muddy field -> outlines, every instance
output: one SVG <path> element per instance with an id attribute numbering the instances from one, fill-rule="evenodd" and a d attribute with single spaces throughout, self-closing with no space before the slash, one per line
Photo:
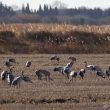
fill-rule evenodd
<path id="1" fill-rule="evenodd" d="M 84 68 L 84 64 L 83 62 L 87 60 L 88 64 L 92 64 L 99 65 L 101 68 L 106 69 L 110 63 L 110 55 L 108 54 L 84 54 L 80 55 L 72 54 L 71 55 L 63 54 L 59 55 L 61 59 L 58 65 L 56 61 L 51 61 L 50 59 L 51 55 L 49 54 L 39 54 L 37 55 L 0 55 L 0 62 L 1 60 L 0 67 L 6 69 L 8 68 L 4 67 L 3 66 L 4 62 L 9 58 L 15 58 L 17 62 L 19 62 L 20 63 L 16 65 L 14 69 L 14 73 L 12 73 L 16 76 L 20 75 L 20 72 L 23 70 L 27 76 L 28 75 L 32 80 L 34 84 L 30 84 L 22 81 L 21 84 L 20 88 L 12 87 L 10 87 L 7 83 L 0 80 L 0 110 L 68 110 L 98 110 L 110 110 L 110 79 L 106 77 L 105 79 L 103 78 L 97 77 L 94 73 L 90 74 L 88 71 L 85 76 L 82 80 L 79 76 L 71 82 L 64 76 L 61 74 L 53 72 L 53 68 L 59 65 L 60 66 L 65 66 L 70 60 L 67 58 L 70 56 L 74 56 L 77 58 L 77 62 L 74 64 L 73 69 L 77 71 L 77 69 Z M 51 72 L 51 76 L 54 80 L 55 81 L 38 80 L 38 79 L 35 74 L 35 71 L 39 69 L 45 69 Z M 32 65 L 29 69 L 25 67 L 25 62 L 28 60 L 32 60 Z"/>

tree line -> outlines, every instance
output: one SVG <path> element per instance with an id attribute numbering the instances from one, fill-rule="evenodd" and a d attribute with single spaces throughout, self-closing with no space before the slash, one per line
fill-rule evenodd
<path id="1" fill-rule="evenodd" d="M 99 8 L 90 9 L 85 7 L 75 8 L 69 8 L 60 9 L 56 7 L 54 7 L 54 8 L 45 4 L 44 5 L 44 6 L 39 5 L 39 9 L 37 10 L 32 10 L 29 5 L 29 3 L 28 2 L 26 6 L 23 5 L 21 10 L 15 11 L 10 7 L 1 3 L 0 4 L 0 22 L 17 23 L 29 23 L 27 22 L 34 23 L 38 23 L 36 22 L 43 23 L 41 22 L 50 23 L 61 23 L 78 24 L 110 24 L 110 8 L 104 10 Z"/>
<path id="2" fill-rule="evenodd" d="M 14 12 L 12 8 L 8 6 L 1 3 L 0 4 L 0 17 L 9 16 L 15 15 L 16 12 L 15 11 Z"/>

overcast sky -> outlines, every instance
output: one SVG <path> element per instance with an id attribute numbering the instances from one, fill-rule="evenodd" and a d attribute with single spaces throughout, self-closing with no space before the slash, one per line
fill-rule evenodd
<path id="1" fill-rule="evenodd" d="M 110 7 L 110 0 L 57 0 L 63 2 L 63 3 L 67 5 L 64 5 L 69 8 L 71 8 L 85 6 L 89 8 L 99 7 L 103 9 Z M 31 8 L 34 9 L 38 9 L 38 8 L 41 3 L 42 6 L 45 2 L 45 4 L 49 4 L 49 5 L 53 4 L 54 1 L 57 1 L 55 0 L 0 0 L 1 2 L 10 6 L 16 5 L 20 7 L 22 7 L 22 4 L 26 4 L 29 3 Z"/>

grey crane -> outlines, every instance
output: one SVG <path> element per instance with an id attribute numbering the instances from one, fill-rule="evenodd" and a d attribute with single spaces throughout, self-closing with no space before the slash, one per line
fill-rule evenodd
<path id="1" fill-rule="evenodd" d="M 83 80 L 86 70 L 85 69 L 80 69 L 80 71 L 78 73 Z"/>
<path id="2" fill-rule="evenodd" d="M 10 69 L 10 70 L 7 74 L 7 81 L 10 86 L 11 86 L 12 82 L 13 81 L 15 76 L 12 74 L 12 69 Z"/>
<path id="3" fill-rule="evenodd" d="M 100 77 L 105 78 L 105 75 L 103 71 L 98 71 L 97 70 L 96 75 Z"/>
<path id="4" fill-rule="evenodd" d="M 16 63 L 16 60 L 14 58 L 10 58 L 9 61 L 10 62 Z"/>
<path id="5" fill-rule="evenodd" d="M 9 60 L 5 62 L 5 65 L 9 68 L 15 65 L 16 64 L 17 64 L 16 60 L 11 58 L 9 59 L 7 59 Z"/>
<path id="6" fill-rule="evenodd" d="M 53 55 L 55 56 L 52 56 L 50 60 L 57 60 L 59 62 L 60 59 L 58 55 Z"/>
<path id="7" fill-rule="evenodd" d="M 43 77 L 47 78 L 45 79 L 53 80 L 50 76 L 50 72 L 49 71 L 40 69 L 41 70 L 38 70 L 35 72 L 39 80 L 42 80 Z"/>
<path id="8" fill-rule="evenodd" d="M 63 67 L 59 66 L 60 67 L 55 67 L 53 70 L 55 73 L 56 71 L 63 74 L 64 75 L 63 71 Z"/>
<path id="9" fill-rule="evenodd" d="M 72 67 L 74 63 L 72 60 L 71 62 L 67 63 L 67 65 L 63 67 L 63 74 L 67 74 L 66 75 L 69 80 L 69 74 L 71 71 Z"/>
<path id="10" fill-rule="evenodd" d="M 14 78 L 11 84 L 11 86 L 15 86 L 20 87 L 21 82 L 23 79 L 24 78 L 23 71 L 22 71 L 20 76 Z"/>
<path id="11" fill-rule="evenodd" d="M 63 67 L 59 66 L 60 67 L 55 67 L 54 69 L 55 73 L 57 71 L 63 74 L 64 75 L 65 73 L 67 77 L 69 80 L 69 74 L 71 71 L 72 67 L 74 63 L 72 60 L 71 62 L 67 63 L 67 65 Z"/>
<path id="12" fill-rule="evenodd" d="M 28 83 L 33 83 L 29 76 L 23 75 L 23 81 L 27 82 Z"/>
<path id="13" fill-rule="evenodd" d="M 110 73 L 110 67 L 109 65 L 108 69 L 105 70 L 106 75 L 109 79 Z"/>
<path id="14" fill-rule="evenodd" d="M 77 77 L 77 72 L 76 71 L 72 71 L 69 73 L 70 81 L 74 80 L 72 79 Z"/>
<path id="15" fill-rule="evenodd" d="M 14 79 L 14 75 L 12 73 L 8 72 L 7 75 L 7 81 L 10 86 L 11 86 L 12 82 Z"/>
<path id="16" fill-rule="evenodd" d="M 89 65 L 88 66 L 87 61 L 83 62 L 85 63 L 85 67 L 87 71 L 88 69 L 90 72 L 95 71 L 102 71 L 102 70 L 99 66 L 95 65 Z"/>
<path id="17" fill-rule="evenodd" d="M 1 78 L 2 80 L 6 80 L 8 71 L 4 70 L 1 72 Z"/>
<path id="18" fill-rule="evenodd" d="M 72 56 L 70 56 L 69 59 L 73 61 L 76 61 L 76 58 Z"/>
<path id="19" fill-rule="evenodd" d="M 65 75 L 66 73 L 66 75 L 69 80 L 69 73 L 71 72 L 71 68 L 67 67 L 55 67 L 54 69 L 55 73 L 56 71 L 62 74 L 63 75 Z"/>
<path id="20" fill-rule="evenodd" d="M 26 63 L 26 67 L 30 67 L 32 63 L 32 61 L 27 61 Z"/>

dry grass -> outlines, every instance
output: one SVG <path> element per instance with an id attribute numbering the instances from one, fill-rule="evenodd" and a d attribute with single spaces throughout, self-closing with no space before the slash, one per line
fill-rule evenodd
<path id="1" fill-rule="evenodd" d="M 56 24 L 1 24 L 0 27 L 0 41 L 1 45 L 0 49 L 0 53 L 4 54 L 15 53 L 58 53 L 71 53 L 69 54 L 76 53 L 110 53 L 110 26 L 108 25 L 98 26 L 92 25 L 94 26 L 84 25 L 77 26 L 75 25 L 68 25 L 64 24 L 60 25 Z"/>
<path id="2" fill-rule="evenodd" d="M 37 110 L 35 109 L 44 110 L 56 110 L 60 109 L 61 110 L 65 110 L 69 109 L 69 110 L 73 109 L 78 110 L 109 110 L 110 108 L 110 80 L 107 78 L 103 79 L 99 77 L 96 77 L 96 75 L 87 73 L 83 80 L 79 77 L 72 81 L 74 82 L 69 82 L 65 77 L 60 74 L 56 73 L 53 72 L 53 69 L 56 65 L 57 67 L 56 62 L 51 62 L 50 59 L 51 54 L 39 54 L 37 55 L 1 55 L 0 58 L 1 63 L 0 65 L 2 68 L 2 65 L 7 59 L 12 57 L 17 59 L 16 60 L 20 63 L 19 64 L 15 66 L 15 75 L 19 75 L 21 70 L 24 70 L 27 75 L 31 78 L 34 83 L 35 84 L 28 84 L 24 82 L 22 82 L 21 87 L 18 89 L 13 87 L 9 87 L 6 83 L 7 82 L 2 82 L 0 79 L 0 110 L 14 110 L 12 109 L 19 110 Z M 110 55 L 108 54 L 96 54 L 98 55 L 92 54 L 86 54 L 76 55 L 76 54 L 72 56 L 75 56 L 77 59 L 77 61 L 73 68 L 73 69 L 77 70 L 77 68 L 84 68 L 84 66 L 83 62 L 86 60 L 90 64 L 95 64 L 100 66 L 104 69 L 108 67 L 110 60 Z M 42 69 L 41 68 L 49 70 L 51 73 L 51 77 L 55 80 L 53 81 L 44 81 L 46 80 L 39 81 L 35 75 L 35 70 L 40 69 Z M 73 55 L 62 54 L 61 56 L 61 60 L 59 64 L 60 65 L 64 66 L 68 61 L 68 57 Z M 33 67 L 25 69 L 25 62 L 30 59 L 33 61 L 32 66 Z"/>
<path id="3" fill-rule="evenodd" d="M 30 23 L 26 24 L 22 24 L 18 23 L 20 24 L 1 24 L 0 27 L 0 31 L 9 31 L 13 32 L 18 33 L 18 36 L 20 32 L 37 32 L 35 31 L 40 32 L 44 31 L 49 32 L 60 32 L 64 34 L 71 31 L 77 31 L 81 32 L 79 31 L 83 32 L 81 31 L 85 32 L 96 33 L 103 34 L 110 33 L 110 25 L 101 25 L 103 26 L 91 25 L 92 26 L 88 25 L 77 25 L 79 26 L 74 25 L 60 24 L 34 24 L 36 23 L 32 24 Z"/>

